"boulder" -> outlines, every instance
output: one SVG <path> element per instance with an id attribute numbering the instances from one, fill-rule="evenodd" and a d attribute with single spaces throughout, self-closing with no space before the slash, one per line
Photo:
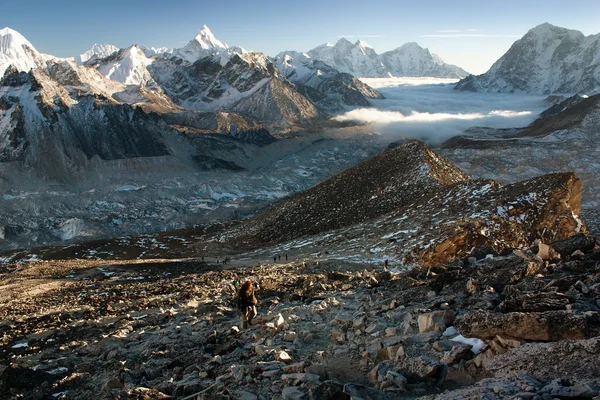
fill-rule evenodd
<path id="1" fill-rule="evenodd" d="M 422 379 L 435 376 L 440 366 L 438 361 L 426 355 L 422 355 L 417 357 L 403 357 L 396 362 L 394 369 L 410 379 Z"/>
<path id="2" fill-rule="evenodd" d="M 281 395 L 283 399 L 288 400 L 303 400 L 307 398 L 306 396 L 298 387 L 294 386 L 289 386 L 291 387 L 285 387 L 282 391 Z"/>
<path id="3" fill-rule="evenodd" d="M 498 335 L 507 338 L 542 341 L 554 341 L 572 339 L 583 339 L 598 336 L 600 332 L 600 314 L 596 312 L 587 312 L 583 314 L 575 314 L 564 311 L 552 311 L 537 313 L 525 313 L 515 312 L 503 314 L 480 310 L 468 313 L 454 322 L 457 329 L 466 337 L 474 337 L 484 339 L 491 339 Z"/>
<path id="4" fill-rule="evenodd" d="M 454 346 L 451 350 L 445 353 L 441 361 L 444 364 L 448 365 L 452 365 L 457 363 L 463 360 L 469 359 L 473 357 L 473 353 L 471 350 L 471 346 L 466 344 L 460 344 Z"/>
<path id="5" fill-rule="evenodd" d="M 424 333 L 435 330 L 442 331 L 446 329 L 446 327 L 452 324 L 454 317 L 454 312 L 451 310 L 439 310 L 441 311 L 436 311 L 419 315 L 418 320 L 419 332 Z"/>
<path id="6" fill-rule="evenodd" d="M 585 253 L 593 250 L 596 244 L 596 239 L 592 236 L 590 236 L 584 233 L 581 233 L 562 240 L 551 243 L 552 248 L 560 254 L 563 259 L 571 255 L 576 251 L 579 250 Z"/>

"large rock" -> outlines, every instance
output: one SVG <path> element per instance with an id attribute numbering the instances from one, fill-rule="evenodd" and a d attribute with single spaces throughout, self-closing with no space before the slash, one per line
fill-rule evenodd
<path id="1" fill-rule="evenodd" d="M 455 325 L 462 335 L 466 337 L 475 337 L 483 339 L 491 339 L 498 335 L 511 338 L 527 340 L 550 341 L 573 339 L 584 339 L 600 335 L 600 315 L 596 312 L 588 312 L 584 314 L 575 314 L 564 311 L 552 311 L 537 313 L 522 313 L 516 312 L 503 314 L 486 311 L 474 311 L 456 320 Z"/>
<path id="2" fill-rule="evenodd" d="M 596 243 L 596 239 L 592 236 L 582 233 L 570 237 L 566 239 L 555 242 L 551 244 L 552 248 L 560 254 L 564 258 L 571 255 L 576 251 L 579 250 L 585 253 L 591 250 L 595 247 Z"/>
<path id="3" fill-rule="evenodd" d="M 441 331 L 445 330 L 447 326 L 451 325 L 454 318 L 454 312 L 450 310 L 444 310 L 440 311 L 436 311 L 419 315 L 418 320 L 419 332 L 423 333 L 435 330 Z"/>

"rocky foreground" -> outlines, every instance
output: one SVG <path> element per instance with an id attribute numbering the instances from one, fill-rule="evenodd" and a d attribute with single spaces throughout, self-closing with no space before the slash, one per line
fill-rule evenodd
<path id="1" fill-rule="evenodd" d="M 532 247 L 462 259 L 432 267 L 397 273 L 382 266 L 366 269 L 364 264 L 333 260 L 317 262 L 310 258 L 266 265 L 229 267 L 199 260 L 100 261 L 55 261 L 3 266 L 0 275 L 0 397 L 32 399 L 57 398 L 167 399 L 383 399 L 406 398 L 451 399 L 569 399 L 598 398 L 600 387 L 600 250 L 592 237 L 581 234 L 551 245 L 537 244 Z M 259 317 L 250 329 L 240 331 L 233 296 L 232 281 L 250 279 L 259 284 Z"/>

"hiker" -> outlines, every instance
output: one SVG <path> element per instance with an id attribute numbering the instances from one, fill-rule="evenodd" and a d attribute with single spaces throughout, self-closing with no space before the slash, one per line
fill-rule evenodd
<path id="1" fill-rule="evenodd" d="M 248 280 L 242 284 L 240 289 L 238 293 L 238 308 L 242 315 L 242 328 L 246 330 L 250 324 L 251 326 L 251 320 L 257 315 L 256 308 L 257 300 L 254 294 L 254 290 L 252 286 L 252 282 Z"/>
<path id="2" fill-rule="evenodd" d="M 277 263 L 277 256 L 274 256 L 274 263 Z"/>

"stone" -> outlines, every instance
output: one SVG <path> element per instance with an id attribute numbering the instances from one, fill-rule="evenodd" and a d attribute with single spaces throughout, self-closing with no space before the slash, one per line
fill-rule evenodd
<path id="1" fill-rule="evenodd" d="M 330 336 L 332 341 L 336 343 L 345 343 L 346 341 L 346 337 L 345 332 L 338 328 L 332 328 L 330 332 Z"/>
<path id="2" fill-rule="evenodd" d="M 109 379 L 108 379 L 104 386 L 104 391 L 109 391 L 113 389 L 119 389 L 123 388 L 123 382 L 118 378 L 120 377 L 113 377 Z"/>
<path id="3" fill-rule="evenodd" d="M 397 332 L 397 328 L 393 327 L 390 327 L 386 328 L 384 332 L 385 332 L 385 336 L 389 337 L 396 336 Z"/>
<path id="4" fill-rule="evenodd" d="M 274 323 L 275 327 L 279 328 L 283 326 L 285 324 L 285 320 L 281 313 L 280 312 L 274 321 Z"/>
<path id="5" fill-rule="evenodd" d="M 473 357 L 473 353 L 471 350 L 471 346 L 466 344 L 459 344 L 454 346 L 451 350 L 445 353 L 441 361 L 442 363 L 450 366 L 459 362 L 465 360 L 469 359 Z"/>
<path id="6" fill-rule="evenodd" d="M 283 336 L 283 340 L 287 342 L 293 342 L 297 337 L 297 336 L 296 332 L 290 331 L 286 331 Z"/>
<path id="7" fill-rule="evenodd" d="M 211 363 L 219 364 L 222 365 L 223 363 L 223 361 L 221 355 L 216 355 L 211 359 Z"/>
<path id="8" fill-rule="evenodd" d="M 304 362 L 298 362 L 300 363 L 295 363 L 288 365 L 284 366 L 282 369 L 284 373 L 300 373 L 304 371 L 305 366 Z"/>
<path id="9" fill-rule="evenodd" d="M 398 357 L 399 352 L 400 352 L 402 356 L 404 354 L 404 350 L 402 346 L 390 346 L 379 350 L 376 355 L 375 362 L 385 361 L 386 360 L 396 360 Z"/>
<path id="10" fill-rule="evenodd" d="M 402 389 L 406 389 L 407 382 L 408 382 L 406 377 L 405 377 L 401 374 L 397 372 L 392 370 L 388 370 L 385 376 L 384 380 L 386 380 L 391 382 L 397 387 Z"/>
<path id="11" fill-rule="evenodd" d="M 289 386 L 291 387 L 286 387 L 282 390 L 281 395 L 283 399 L 288 400 L 303 400 L 307 398 L 306 396 L 298 387 L 294 386 Z"/>
<path id="12" fill-rule="evenodd" d="M 353 319 L 353 328 L 356 329 L 360 329 L 364 328 L 366 319 L 366 316 L 361 316 Z"/>
<path id="13" fill-rule="evenodd" d="M 585 253 L 593 250 L 596 244 L 596 239 L 592 236 L 588 235 L 584 233 L 581 233 L 562 240 L 551 243 L 552 248 L 560 254 L 563 259 L 571 255 L 576 251 L 579 250 Z"/>
<path id="14" fill-rule="evenodd" d="M 501 336 L 496 336 L 496 340 L 506 347 L 515 348 L 519 347 L 525 343 L 524 341 L 513 339 L 506 338 Z"/>
<path id="15" fill-rule="evenodd" d="M 245 378 L 247 371 L 245 367 L 244 366 L 232 365 L 230 368 L 232 375 L 233 376 L 235 380 L 240 381 Z"/>
<path id="16" fill-rule="evenodd" d="M 451 325 L 454 319 L 454 312 L 451 310 L 443 310 L 439 311 L 436 311 L 419 315 L 418 320 L 419 332 L 424 333 L 435 330 L 441 331 L 445 330 L 447 326 Z"/>
<path id="17" fill-rule="evenodd" d="M 438 361 L 426 355 L 422 355 L 417 357 L 408 357 L 406 356 L 398 360 L 394 369 L 410 379 L 422 379 L 435 376 L 440 366 Z"/>
<path id="18" fill-rule="evenodd" d="M 439 352 L 445 352 L 451 350 L 455 345 L 457 343 L 451 340 L 445 339 L 438 341 L 434 342 L 433 346 L 434 350 L 438 351 Z"/>
<path id="19" fill-rule="evenodd" d="M 557 252 L 550 246 L 541 242 L 542 241 L 538 241 L 537 245 L 538 247 L 538 251 L 536 255 L 543 261 L 551 261 L 557 258 L 560 258 L 560 254 Z"/>
<path id="20" fill-rule="evenodd" d="M 279 361 L 286 363 L 290 363 L 292 361 L 292 357 L 285 351 L 279 351 L 281 352 L 277 352 L 275 358 L 278 362 Z"/>
<path id="21" fill-rule="evenodd" d="M 471 295 L 473 295 L 477 293 L 478 291 L 478 287 L 476 282 L 475 279 L 471 278 L 467 281 L 466 288 L 466 292 Z"/>
<path id="22" fill-rule="evenodd" d="M 274 370 L 269 370 L 262 372 L 261 376 L 268 378 L 273 378 L 280 375 L 282 373 L 281 370 L 273 369 Z"/>
<path id="23" fill-rule="evenodd" d="M 369 382 L 375 385 L 383 380 L 383 378 L 387 373 L 390 370 L 394 367 L 394 363 L 391 361 L 383 361 L 371 369 L 367 376 Z"/>

